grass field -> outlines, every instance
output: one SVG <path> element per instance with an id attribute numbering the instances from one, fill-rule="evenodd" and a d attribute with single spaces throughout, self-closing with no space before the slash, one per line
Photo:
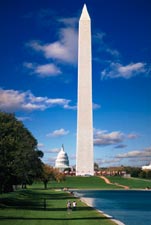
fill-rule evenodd
<path id="1" fill-rule="evenodd" d="M 66 180 L 62 182 L 59 183 L 55 181 L 51 181 L 48 185 L 49 188 L 62 188 L 83 189 L 117 189 L 116 185 L 112 185 L 106 184 L 103 180 L 98 177 L 66 177 Z M 37 188 L 40 188 L 39 183 L 37 183 Z M 43 184 L 41 184 L 41 188 L 43 188 Z M 35 186 L 36 188 L 36 183 Z"/>
<path id="2" fill-rule="evenodd" d="M 33 188 L 21 191 L 17 191 L 13 193 L 6 194 L 2 194 L 0 200 L 0 224 L 3 225 L 49 225 L 80 225 L 89 225 L 87 224 L 96 225 L 116 225 L 110 219 L 105 217 L 92 208 L 86 205 L 79 200 L 81 199 L 76 199 L 77 203 L 77 208 L 75 211 L 71 211 L 69 215 L 66 209 L 67 200 L 74 201 L 75 197 L 65 192 L 52 190 L 43 190 L 38 189 L 37 190 L 38 186 L 34 187 Z"/>
<path id="3" fill-rule="evenodd" d="M 134 178 L 125 178 L 118 176 L 108 176 L 110 177 L 106 177 L 114 184 L 106 184 L 103 179 L 102 179 L 98 177 L 66 177 L 66 180 L 62 182 L 58 183 L 54 181 L 49 182 L 48 187 L 50 189 L 60 188 L 61 189 L 65 188 L 74 189 L 106 189 L 104 190 L 111 189 L 124 189 L 121 187 L 116 186 L 116 184 L 120 184 L 122 185 L 129 186 L 130 189 L 144 189 L 147 187 L 151 187 L 151 180 L 138 179 Z M 28 187 L 31 188 L 44 188 L 43 183 L 35 183 L 34 186 Z"/>
<path id="4" fill-rule="evenodd" d="M 67 199 L 72 201 L 76 198 L 68 193 L 61 191 L 62 188 L 77 189 L 114 189 L 120 189 L 116 185 L 112 185 L 106 184 L 103 180 L 98 177 L 67 177 L 66 181 L 58 183 L 54 181 L 49 183 L 48 190 L 43 190 L 44 187 L 42 183 L 36 183 L 31 186 L 29 186 L 27 190 L 19 190 L 15 192 L 7 194 L 0 194 L 0 224 L 3 225 L 53 225 L 93 225 L 111 225 L 116 224 L 109 219 L 105 217 L 99 213 L 95 210 L 81 202 L 80 199 L 76 199 L 77 203 L 77 210 L 72 212 L 68 215 L 66 208 Z M 108 177 L 111 182 L 120 184 L 128 186 L 131 188 L 142 188 L 151 187 L 151 181 L 138 179 L 129 178 L 113 177 Z"/>
<path id="5" fill-rule="evenodd" d="M 61 189 L 65 188 L 74 189 L 117 189 L 116 185 L 110 185 L 105 183 L 101 178 L 97 177 L 66 177 L 66 180 L 62 182 L 59 183 L 55 181 L 51 181 L 48 185 L 48 188 L 53 188 L 53 189 L 57 188 L 61 188 Z M 36 188 L 42 188 L 44 187 L 42 183 L 35 183 L 34 186 Z M 30 186 L 29 187 L 30 189 Z"/>
<path id="6" fill-rule="evenodd" d="M 150 187 L 151 189 L 151 180 L 144 179 L 130 178 L 125 178 L 118 176 L 110 176 L 112 177 L 107 177 L 112 183 L 116 183 L 127 186 L 131 189 L 144 189 L 148 187 Z"/>

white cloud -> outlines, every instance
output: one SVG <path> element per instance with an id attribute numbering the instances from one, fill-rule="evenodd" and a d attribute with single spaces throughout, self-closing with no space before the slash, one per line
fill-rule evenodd
<path id="1" fill-rule="evenodd" d="M 64 62 L 74 64 L 77 62 L 77 42 L 78 38 L 77 31 L 74 27 L 70 26 L 66 27 L 59 30 L 59 40 L 56 41 L 52 43 L 43 44 L 38 41 L 35 40 L 28 43 L 28 47 L 29 46 L 34 50 L 40 52 L 41 52 L 44 54 L 45 58 L 50 59 L 59 60 L 59 62 Z"/>
<path id="2" fill-rule="evenodd" d="M 66 109 L 70 109 L 77 110 L 77 105 L 73 106 L 69 105 L 69 102 L 66 103 L 68 104 L 64 104 L 64 108 Z M 94 111 L 96 109 L 102 108 L 101 107 L 99 104 L 93 103 L 93 107 Z"/>
<path id="3" fill-rule="evenodd" d="M 69 132 L 68 130 L 65 130 L 62 128 L 58 130 L 55 130 L 52 132 L 46 135 L 48 137 L 59 137 L 67 135 Z"/>
<path id="4" fill-rule="evenodd" d="M 42 143 L 38 143 L 37 147 L 38 145 L 38 148 L 44 147 L 44 144 Z"/>
<path id="5" fill-rule="evenodd" d="M 130 139 L 135 139 L 139 137 L 141 135 L 139 135 L 135 133 L 131 133 L 127 135 L 127 138 Z"/>
<path id="6" fill-rule="evenodd" d="M 139 166 L 146 165 L 151 162 L 151 147 L 149 147 L 141 150 L 137 150 L 131 151 L 124 153 L 116 155 L 114 157 L 106 159 L 98 158 L 97 161 L 100 165 L 104 164 L 106 166 L 115 166 L 123 164 L 123 160 L 125 165 L 135 166 Z"/>
<path id="7" fill-rule="evenodd" d="M 63 73 L 62 72 L 61 66 L 65 64 L 64 63 L 72 65 L 76 65 L 77 61 L 78 41 L 78 36 L 77 29 L 75 25 L 77 24 L 77 18 L 60 18 L 56 17 L 55 24 L 57 24 L 57 26 L 58 30 L 54 31 L 55 32 L 57 37 L 55 41 L 50 43 L 45 43 L 42 41 L 37 40 L 33 40 L 29 41 L 26 45 L 26 47 L 30 48 L 36 52 L 41 54 L 46 60 L 48 62 L 48 60 L 52 62 L 50 63 L 46 63 L 42 65 L 40 65 L 34 62 L 25 62 L 24 65 L 27 68 L 31 71 L 31 74 L 35 74 L 42 78 L 56 76 L 57 76 Z"/>
<path id="8" fill-rule="evenodd" d="M 118 131 L 114 131 L 110 133 L 108 131 L 104 130 L 94 130 L 94 145 L 99 146 L 113 145 L 116 144 L 123 142 L 124 140 L 125 135 L 122 132 Z"/>
<path id="9" fill-rule="evenodd" d="M 40 77 L 48 77 L 53 75 L 54 76 L 59 75 L 57 74 L 61 74 L 61 72 L 59 68 L 58 68 L 53 64 L 44 64 L 46 65 L 41 65 L 37 66 L 36 70 L 35 68 L 35 73 L 39 74 Z"/>
<path id="10" fill-rule="evenodd" d="M 98 104 L 94 103 L 93 103 L 93 109 L 98 109 L 102 107 Z"/>
<path id="11" fill-rule="evenodd" d="M 120 144 L 114 147 L 114 148 L 118 149 L 119 148 L 126 148 L 128 146 L 124 144 Z"/>
<path id="12" fill-rule="evenodd" d="M 48 77 L 57 76 L 61 74 L 62 73 L 60 69 L 61 68 L 58 68 L 55 64 L 51 63 L 42 65 L 36 65 L 32 63 L 28 62 L 26 62 L 22 65 L 27 68 L 30 69 L 33 74 L 37 74 L 38 76 L 43 78 Z"/>
<path id="13" fill-rule="evenodd" d="M 95 60 L 96 61 L 100 63 L 101 65 L 104 64 L 105 68 L 101 73 L 101 78 L 103 79 L 110 78 L 114 79 L 115 78 L 120 78 L 129 79 L 132 77 L 142 74 L 148 75 L 149 74 L 151 69 L 149 67 L 146 63 L 142 62 L 138 62 L 134 63 L 132 62 L 126 65 L 122 65 L 121 60 L 121 55 L 119 51 L 118 50 L 111 47 L 107 44 L 106 44 L 104 40 L 106 36 L 107 35 L 103 32 L 98 32 L 93 36 L 95 44 L 97 45 L 97 48 L 95 48 L 96 53 Z M 100 57 L 100 53 L 102 54 Z M 101 61 L 100 59 L 101 57 Z"/>
<path id="14" fill-rule="evenodd" d="M 56 157 L 51 157 L 49 158 L 44 160 L 46 164 L 53 166 L 55 165 Z"/>
<path id="15" fill-rule="evenodd" d="M 111 158 L 113 159 L 97 159 L 97 161 L 100 165 L 105 164 L 111 164 L 115 163 L 120 162 L 120 159 L 116 158 Z"/>
<path id="16" fill-rule="evenodd" d="M 98 32 L 94 35 L 93 36 L 93 43 L 98 46 L 96 48 L 96 45 L 94 49 L 96 52 L 97 56 L 95 57 L 95 61 L 96 61 L 102 64 L 103 62 L 103 65 L 106 61 L 106 60 L 108 61 L 112 59 L 119 60 L 120 56 L 120 54 L 118 50 L 108 46 L 108 44 L 106 44 L 104 39 L 106 38 L 106 33 L 102 32 Z M 100 55 L 101 53 L 101 57 Z"/>
<path id="17" fill-rule="evenodd" d="M 58 148 L 53 149 L 44 151 L 44 153 L 48 153 L 46 154 L 51 153 L 49 154 L 56 153 L 57 153 L 61 150 Z"/>
<path id="18" fill-rule="evenodd" d="M 43 50 L 46 57 L 47 58 L 51 58 L 60 59 L 65 61 L 68 60 L 69 56 L 69 54 L 65 46 L 59 42 L 53 42 L 55 43 L 45 45 L 43 46 Z"/>
<path id="19" fill-rule="evenodd" d="M 28 121 L 26 120 L 31 121 L 31 118 L 29 117 L 18 117 L 16 118 L 20 121 Z"/>
<path id="20" fill-rule="evenodd" d="M 120 158 L 134 158 L 139 157 L 137 158 L 142 157 L 140 158 L 145 157 L 151 157 L 151 147 L 147 147 L 149 148 L 146 148 L 140 151 L 141 150 L 136 150 L 121 154 L 119 154 L 115 157 Z"/>
<path id="21" fill-rule="evenodd" d="M 6 111 L 15 111 L 21 109 L 23 106 L 24 101 L 26 97 L 26 95 L 27 93 L 22 92 L 22 93 L 18 91 L 12 90 L 6 90 L 0 89 L 0 109 Z"/>
<path id="22" fill-rule="evenodd" d="M 69 105 L 71 101 L 71 100 L 59 98 L 53 99 L 46 97 L 37 97 L 33 95 L 30 91 L 23 92 L 15 90 L 8 90 L 0 89 L 0 110 L 8 112 L 27 111 L 41 110 L 42 111 L 48 108 L 54 107 L 57 106 L 61 107 L 65 109 L 72 109 L 72 107 L 75 107 Z"/>
<path id="23" fill-rule="evenodd" d="M 65 104 L 64 107 L 65 109 L 69 109 L 76 110 L 77 108 L 76 104 L 75 106 L 70 106 L 69 104 Z"/>
<path id="24" fill-rule="evenodd" d="M 146 64 L 144 63 L 139 62 L 137 63 L 131 63 L 125 66 L 121 65 L 123 64 L 117 63 L 112 62 L 108 67 L 108 68 L 102 71 L 101 75 L 102 79 L 107 78 L 117 78 L 121 77 L 127 79 L 128 79 L 139 74 L 147 72 L 146 68 Z"/>
<path id="25" fill-rule="evenodd" d="M 23 66 L 29 69 L 34 69 L 34 67 L 33 63 L 29 62 L 25 62 L 24 61 Z"/>
<path id="26" fill-rule="evenodd" d="M 121 54 L 117 51 L 119 50 L 109 48 L 106 48 L 106 52 L 115 57 L 116 58 L 117 56 L 117 59 L 120 55 Z"/>
<path id="27" fill-rule="evenodd" d="M 127 146 L 121 143 L 125 141 L 125 139 L 134 139 L 139 137 L 139 135 L 134 133 L 126 134 L 122 133 L 121 131 L 117 131 L 109 132 L 106 130 L 102 130 L 94 129 L 94 145 L 99 146 L 116 145 L 118 145 L 114 148 L 123 148 Z"/>
<path id="28" fill-rule="evenodd" d="M 52 149 L 48 152 L 53 153 L 57 153 L 61 150 L 58 148 L 54 148 L 56 149 Z"/>
<path id="29" fill-rule="evenodd" d="M 63 24 L 68 27 L 75 27 L 78 21 L 78 18 L 74 17 L 70 17 L 68 18 L 59 18 L 57 21 Z"/>
<path id="30" fill-rule="evenodd" d="M 104 32 L 98 32 L 94 34 L 93 37 L 94 41 L 104 46 L 104 40 L 103 40 L 106 35 L 106 33 Z"/>

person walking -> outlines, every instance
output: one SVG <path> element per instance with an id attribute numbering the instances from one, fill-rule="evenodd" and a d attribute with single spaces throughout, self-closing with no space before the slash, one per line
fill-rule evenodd
<path id="1" fill-rule="evenodd" d="M 77 210 L 76 209 L 77 204 L 75 200 L 74 200 L 72 204 L 73 208 L 73 210 Z"/>
<path id="2" fill-rule="evenodd" d="M 72 209 L 71 204 L 71 203 L 69 200 L 67 203 L 67 211 L 69 215 Z"/>

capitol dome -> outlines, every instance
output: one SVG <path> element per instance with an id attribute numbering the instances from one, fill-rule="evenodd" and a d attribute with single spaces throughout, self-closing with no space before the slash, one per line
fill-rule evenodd
<path id="1" fill-rule="evenodd" d="M 64 147 L 62 145 L 60 152 L 59 152 L 55 163 L 55 167 L 62 170 L 68 168 L 69 168 L 69 161 L 67 153 L 64 151 Z"/>

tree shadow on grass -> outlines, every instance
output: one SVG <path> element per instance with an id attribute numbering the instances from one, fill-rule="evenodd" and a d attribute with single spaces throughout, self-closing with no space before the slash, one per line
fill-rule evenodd
<path id="1" fill-rule="evenodd" d="M 1 204 L 0 208 L 5 210 L 5 209 L 7 210 L 8 208 L 11 209 L 25 210 L 40 211 L 46 211 L 51 212 L 55 211 L 56 212 L 67 211 L 66 206 L 65 207 L 61 207 L 57 208 L 51 207 L 51 204 L 47 205 L 47 202 L 46 205 L 42 202 L 41 202 L 37 204 L 37 202 L 31 202 L 29 205 L 29 202 L 25 202 L 25 201 L 23 202 L 18 202 L 18 205 L 15 201 L 15 206 L 11 201 L 9 205 L 9 207 L 7 204 L 7 208 L 6 206 L 3 202 L 3 204 Z M 76 210 L 79 211 L 90 211 L 94 210 L 93 208 L 85 206 L 84 207 L 80 206 L 82 207 L 78 206 Z M 6 203 L 8 204 L 8 202 Z"/>
<path id="2" fill-rule="evenodd" d="M 63 200 L 71 200 L 77 199 L 73 196 L 68 195 L 70 194 L 64 193 L 46 193 L 34 192 L 31 190 L 24 190 L 26 191 L 22 191 L 15 193 L 15 195 L 8 197 L 3 198 L 3 196 L 0 200 L 0 208 L 8 208 L 25 209 L 40 210 L 44 208 L 48 207 L 48 203 L 50 207 L 51 205 L 51 200 L 58 200 L 56 201 Z"/>
<path id="3" fill-rule="evenodd" d="M 62 221 L 65 220 L 69 221 L 70 220 L 109 220 L 112 218 L 102 217 L 104 216 L 94 217 L 96 216 L 92 217 L 94 216 L 90 217 L 92 216 L 88 217 L 77 217 L 73 218 L 75 217 L 65 218 L 66 217 L 62 218 L 54 218 L 56 217 L 44 218 L 40 217 L 39 219 L 39 217 L 35 218 L 29 217 L 17 217 L 9 216 L 11 217 L 0 216 L 0 221 L 3 220 L 30 220 L 28 221 L 33 220 L 51 220 L 49 221 L 53 220 L 51 221 L 56 220 L 56 221 L 58 220 Z"/>
<path id="4" fill-rule="evenodd" d="M 69 195 L 66 193 L 50 193 L 46 192 L 46 193 L 41 192 L 43 193 L 38 192 L 36 193 L 31 190 L 27 191 L 26 189 L 26 191 L 22 191 L 17 193 L 12 197 L 4 198 L 2 197 L 0 201 L 0 208 L 6 209 L 7 211 L 7 208 L 11 209 L 26 210 L 56 212 L 67 212 L 66 206 L 57 208 L 51 207 L 51 200 L 67 200 L 72 199 L 73 201 L 76 197 Z M 44 218 L 40 217 L 36 218 L 32 217 L 28 217 L 8 216 L 0 216 L 0 221 L 13 220 L 24 220 L 26 221 L 35 220 L 58 221 L 56 220 L 60 221 L 67 220 L 65 221 L 80 220 L 108 220 L 111 218 L 107 218 L 100 215 L 96 216 L 91 216 L 91 213 L 89 213 L 91 210 L 95 210 L 93 208 L 86 206 L 78 206 L 77 208 L 77 212 L 88 212 L 88 217 L 83 216 L 83 217 L 76 215 L 76 217 L 75 218 L 75 214 L 71 212 L 69 216 L 70 217 L 57 218 L 59 217 L 51 217 L 51 212 L 49 218 L 44 217 Z"/>
<path id="5" fill-rule="evenodd" d="M 69 193 L 63 192 L 61 192 L 51 193 L 51 190 L 50 193 L 48 192 L 49 190 L 42 190 L 42 193 L 40 190 L 36 191 L 32 190 L 23 190 L 19 192 L 18 192 L 16 197 L 23 197 L 27 199 L 38 199 L 45 198 L 56 199 L 60 199 L 73 198 L 73 196 L 69 196 Z"/>

